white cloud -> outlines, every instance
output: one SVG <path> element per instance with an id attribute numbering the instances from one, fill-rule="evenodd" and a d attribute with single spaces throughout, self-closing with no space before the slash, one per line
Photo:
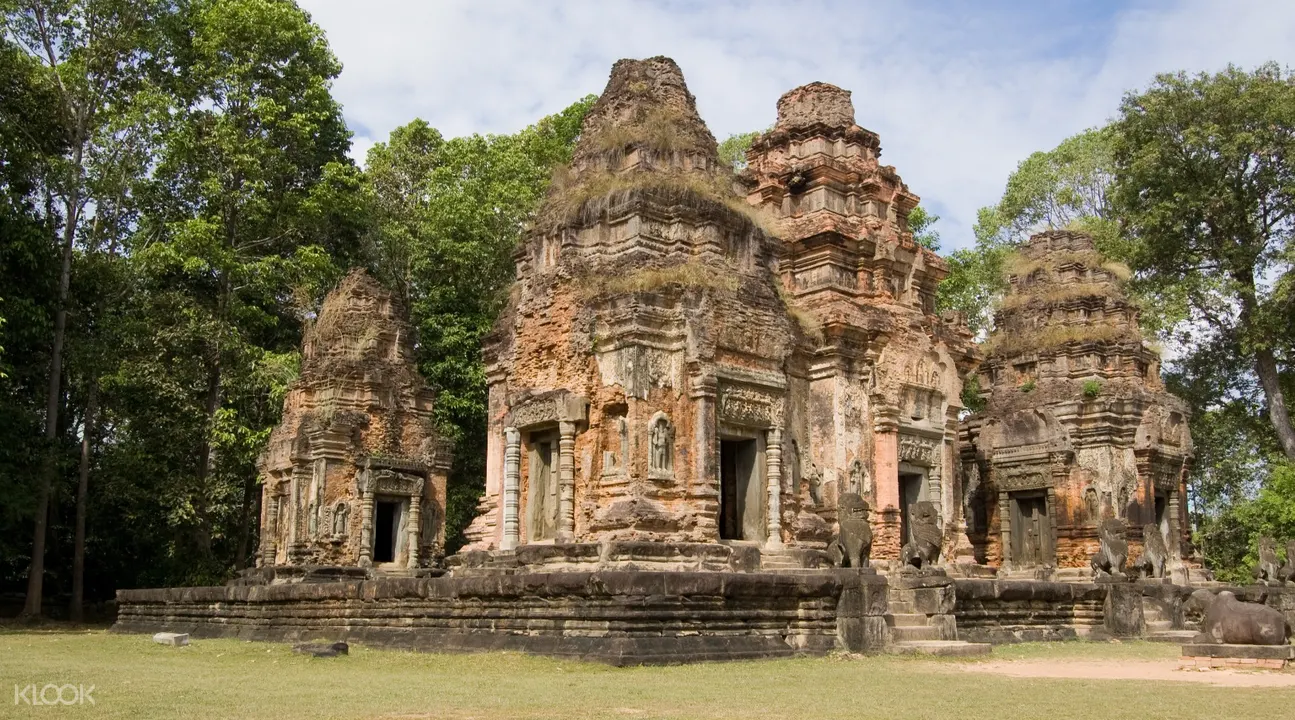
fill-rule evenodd
<path id="1" fill-rule="evenodd" d="M 947 248 L 969 244 L 976 209 L 996 201 L 1009 174 L 1028 153 L 1053 147 L 1065 137 L 1114 116 L 1123 92 L 1146 86 L 1157 71 L 1216 71 L 1231 62 L 1248 68 L 1268 60 L 1295 65 L 1295 2 L 1147 2 L 1110 14 L 1085 14 L 1084 4 L 1066 8 L 970 3 L 964 5 L 843 2 L 770 3 L 605 1 L 523 2 L 459 2 L 419 0 L 300 0 L 323 28 L 345 68 L 334 89 L 356 134 L 357 157 L 399 125 L 420 116 L 447 135 L 515 131 L 589 93 L 601 91 L 612 63 L 618 58 L 669 55 L 679 62 L 704 118 L 717 138 L 771 124 L 778 96 L 797 85 L 820 79 L 852 90 L 859 123 L 881 134 L 885 161 L 895 165 L 912 190 L 943 218 L 941 227 Z"/>

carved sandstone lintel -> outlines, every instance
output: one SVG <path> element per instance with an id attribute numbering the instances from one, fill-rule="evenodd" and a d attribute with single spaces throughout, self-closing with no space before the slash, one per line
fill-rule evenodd
<path id="1" fill-rule="evenodd" d="M 771 394 L 751 388 L 724 384 L 720 387 L 718 407 L 719 420 L 738 425 L 754 427 L 770 427 L 774 421 L 775 398 Z"/>

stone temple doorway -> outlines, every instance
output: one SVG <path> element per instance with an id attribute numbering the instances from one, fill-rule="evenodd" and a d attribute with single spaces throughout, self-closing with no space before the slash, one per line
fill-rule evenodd
<path id="1" fill-rule="evenodd" d="M 374 532 L 373 563 L 379 564 L 396 562 L 403 548 L 402 543 L 405 520 L 404 503 L 399 498 L 375 498 L 374 511 Z"/>
<path id="2" fill-rule="evenodd" d="M 756 439 L 720 439 L 720 481 L 719 532 L 721 540 L 737 540 L 760 541 L 764 539 L 764 508 L 761 475 L 758 469 L 758 448 Z"/>
<path id="3" fill-rule="evenodd" d="M 902 469 L 898 476 L 900 496 L 901 543 L 907 543 L 911 540 L 910 517 L 911 510 L 916 503 L 926 499 L 927 491 L 927 480 L 925 471 Z"/>
<path id="4" fill-rule="evenodd" d="M 558 451 L 558 437 L 556 432 L 549 430 L 531 433 L 529 439 L 528 486 L 525 521 L 527 541 L 532 543 L 555 539 L 557 531 L 558 501 L 557 455 Z"/>
<path id="5" fill-rule="evenodd" d="M 1044 491 L 1010 493 L 1011 531 L 1011 564 L 1018 568 L 1042 566 L 1049 563 L 1052 556 L 1053 533 L 1047 511 L 1047 497 Z"/>
<path id="6" fill-rule="evenodd" d="M 1169 528 L 1168 498 L 1166 493 L 1160 492 L 1156 492 L 1154 502 L 1155 523 L 1164 538 L 1170 538 Z"/>

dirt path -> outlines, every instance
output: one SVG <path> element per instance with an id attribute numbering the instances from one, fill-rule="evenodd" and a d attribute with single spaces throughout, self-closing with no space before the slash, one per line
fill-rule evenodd
<path id="1" fill-rule="evenodd" d="M 1180 669 L 1176 660 L 1132 660 L 1110 661 L 1076 660 L 1028 660 L 939 665 L 943 670 L 955 672 L 986 673 L 1025 678 L 1095 679 L 1106 680 L 1150 680 L 1201 683 L 1230 687 L 1295 687 L 1295 672 L 1271 672 L 1218 669 L 1204 671 Z"/>

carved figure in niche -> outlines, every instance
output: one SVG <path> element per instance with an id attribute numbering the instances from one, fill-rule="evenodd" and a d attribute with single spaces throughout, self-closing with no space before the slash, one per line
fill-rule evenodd
<path id="1" fill-rule="evenodd" d="M 1256 580 L 1267 583 L 1281 583 L 1283 580 L 1278 561 L 1275 540 L 1271 537 L 1264 536 L 1259 539 L 1259 561 L 1252 574 Z"/>
<path id="2" fill-rule="evenodd" d="M 934 504 L 929 501 L 920 501 L 911 505 L 909 522 L 912 538 L 901 550 L 901 559 L 904 564 L 920 568 L 937 564 L 941 553 L 942 535 L 939 526 L 939 514 Z"/>
<path id="3" fill-rule="evenodd" d="M 1289 626 L 1283 613 L 1266 605 L 1239 601 L 1234 594 L 1228 591 L 1221 591 L 1208 607 L 1201 622 L 1201 634 L 1196 638 L 1196 642 L 1224 644 L 1273 645 L 1285 645 L 1289 634 Z"/>
<path id="4" fill-rule="evenodd" d="M 649 445 L 650 449 L 649 464 L 649 471 L 660 473 L 668 473 L 672 471 L 673 465 L 673 439 L 674 433 L 669 421 L 664 414 L 659 413 L 653 418 L 649 431 Z"/>
<path id="5" fill-rule="evenodd" d="M 1285 564 L 1281 570 L 1281 576 L 1285 582 L 1295 582 L 1295 540 L 1291 540 L 1287 542 L 1286 551 L 1286 560 Z"/>
<path id="6" fill-rule="evenodd" d="M 324 511 L 323 504 L 324 482 L 317 462 L 310 486 L 310 496 L 307 514 L 308 534 L 309 538 L 317 538 L 320 534 L 320 520 Z"/>
<path id="7" fill-rule="evenodd" d="M 1144 578 L 1165 578 L 1165 569 L 1168 558 L 1168 553 L 1165 541 L 1158 525 L 1152 523 L 1144 525 L 1143 532 L 1144 549 L 1140 557 L 1133 566 Z"/>
<path id="8" fill-rule="evenodd" d="M 870 509 L 866 500 L 856 493 L 848 492 L 841 496 L 839 504 L 839 532 L 832 540 L 828 547 L 829 556 L 836 567 L 844 567 L 859 568 L 868 567 L 872 542 L 872 534 L 868 517 Z"/>
<path id="9" fill-rule="evenodd" d="M 1096 523 L 1100 517 L 1100 502 L 1098 492 L 1095 488 L 1090 486 L 1085 490 L 1084 499 L 1088 520 L 1090 522 Z"/>
<path id="10" fill-rule="evenodd" d="M 976 519 L 975 506 L 976 499 L 980 490 L 981 481 L 978 461 L 973 461 L 967 464 L 966 477 L 964 488 L 963 508 L 964 518 L 970 527 L 975 524 Z"/>
<path id="11" fill-rule="evenodd" d="M 816 464 L 811 463 L 809 472 L 805 478 L 808 493 L 810 500 L 814 507 L 821 507 L 823 503 L 822 490 L 823 474 Z"/>
<path id="12" fill-rule="evenodd" d="M 334 508 L 332 520 L 332 535 L 335 537 L 342 537 L 347 535 L 350 510 L 348 504 L 344 501 L 340 501 Z"/>
<path id="13" fill-rule="evenodd" d="M 849 465 L 847 492 L 866 496 L 867 492 L 863 486 L 863 480 L 864 472 L 863 465 L 857 458 Z"/>
<path id="14" fill-rule="evenodd" d="M 1128 556 L 1127 531 L 1124 521 L 1118 518 L 1109 518 L 1101 523 L 1098 530 L 1100 545 L 1099 551 L 1091 557 L 1090 565 L 1095 577 L 1102 574 L 1112 577 L 1124 577 L 1126 572 L 1126 565 Z"/>

